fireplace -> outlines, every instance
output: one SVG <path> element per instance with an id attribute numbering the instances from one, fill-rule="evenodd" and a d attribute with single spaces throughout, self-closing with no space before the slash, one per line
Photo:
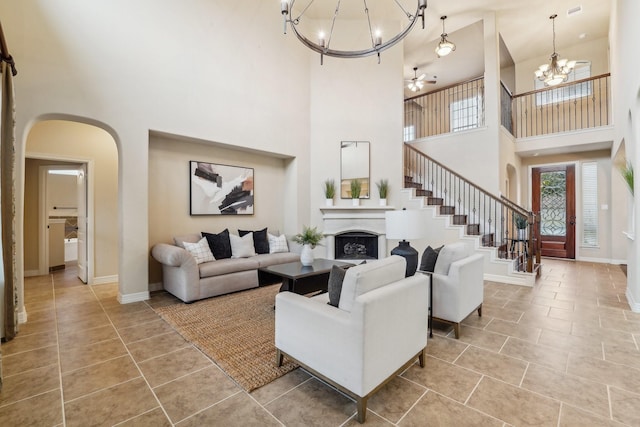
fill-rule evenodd
<path id="1" fill-rule="evenodd" d="M 326 254 L 327 259 L 363 260 L 371 258 L 379 259 L 387 256 L 387 247 L 385 219 L 385 212 L 395 208 L 391 206 L 332 206 L 319 208 L 323 215 L 323 232 L 325 236 Z M 364 237 L 357 237 L 352 241 L 335 241 L 341 236 L 350 234 Z M 345 244 L 353 243 L 346 248 L 351 255 L 344 254 Z M 366 245 L 361 240 L 369 241 Z M 364 254 L 361 244 L 365 246 Z M 368 243 L 372 246 L 367 247 Z"/>
<path id="2" fill-rule="evenodd" d="M 378 259 L 378 235 L 366 232 L 344 232 L 346 233 L 336 234 L 334 242 L 335 248 L 335 260 L 359 260 Z"/>

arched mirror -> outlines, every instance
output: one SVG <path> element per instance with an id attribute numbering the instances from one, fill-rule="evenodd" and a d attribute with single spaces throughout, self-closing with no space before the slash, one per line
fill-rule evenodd
<path id="1" fill-rule="evenodd" d="M 361 141 L 341 141 L 341 174 L 340 197 L 344 199 L 352 199 L 351 186 L 352 181 L 357 180 L 360 182 L 361 186 L 360 198 L 366 199 L 370 198 L 370 181 L 369 174 L 370 170 L 369 163 L 369 142 Z"/>

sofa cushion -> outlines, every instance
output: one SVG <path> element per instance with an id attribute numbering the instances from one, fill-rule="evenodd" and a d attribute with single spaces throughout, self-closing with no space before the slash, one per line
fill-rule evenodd
<path id="1" fill-rule="evenodd" d="M 405 278 L 406 264 L 405 258 L 395 255 L 389 257 L 349 268 L 346 273 L 343 283 L 338 308 L 348 311 L 351 311 L 355 300 L 358 296 L 393 282 L 401 280 Z"/>
<path id="2" fill-rule="evenodd" d="M 230 241 L 229 236 L 229 232 L 227 228 L 225 230 L 217 234 L 202 232 L 202 236 L 206 237 L 207 240 L 212 252 L 215 259 L 218 260 L 229 258 L 231 258 L 232 254 Z"/>
<path id="3" fill-rule="evenodd" d="M 196 243 L 192 243 L 184 241 L 183 243 L 185 248 L 195 259 L 197 264 L 200 264 L 205 262 L 216 261 L 211 251 L 206 238 L 202 238 L 201 240 Z"/>
<path id="4" fill-rule="evenodd" d="M 232 258 L 245 258 L 255 256 L 256 254 L 254 247 L 253 235 L 252 231 L 242 237 L 232 234 L 229 235 L 232 253 Z"/>
<path id="5" fill-rule="evenodd" d="M 434 269 L 434 273 L 439 274 L 448 275 L 450 266 L 454 262 L 466 257 L 469 255 L 469 249 L 465 243 L 457 242 L 455 243 L 447 244 L 440 250 Z"/>
<path id="6" fill-rule="evenodd" d="M 435 267 L 435 266 L 439 253 L 443 246 L 434 249 L 430 246 L 428 246 L 423 253 L 419 269 L 421 271 L 433 272 Z"/>
<path id="7" fill-rule="evenodd" d="M 196 243 L 204 236 L 202 236 L 198 234 L 189 234 L 185 235 L 177 236 L 174 237 L 174 241 L 175 245 L 184 249 L 185 247 L 183 242 Z"/>
<path id="8" fill-rule="evenodd" d="M 242 237 L 249 233 L 253 233 L 253 237 L 255 252 L 258 254 L 266 254 L 270 252 L 270 249 L 268 237 L 267 228 L 263 228 L 265 229 L 255 231 L 243 230 L 238 229 L 238 233 L 240 237 Z"/>
<path id="9" fill-rule="evenodd" d="M 285 252 L 287 253 L 263 254 L 259 254 L 251 258 L 259 263 L 259 267 L 267 267 L 273 265 L 299 261 L 299 255 L 291 252 Z"/>
<path id="10" fill-rule="evenodd" d="M 228 259 L 217 260 L 213 262 L 204 263 L 199 265 L 199 274 L 201 278 L 216 276 L 248 270 L 253 270 L 259 267 L 258 263 L 255 259 L 255 256 L 250 258 Z"/>
<path id="11" fill-rule="evenodd" d="M 269 246 L 269 253 L 276 253 L 289 252 L 289 248 L 287 242 L 286 236 L 282 234 L 283 235 L 275 236 L 277 235 L 268 234 Z"/>

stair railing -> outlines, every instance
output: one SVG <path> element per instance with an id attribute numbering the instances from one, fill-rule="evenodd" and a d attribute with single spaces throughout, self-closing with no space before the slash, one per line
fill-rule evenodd
<path id="1" fill-rule="evenodd" d="M 404 165 L 405 185 L 424 190 L 417 193 L 427 197 L 427 204 L 444 206 L 443 213 L 449 213 L 454 208 L 453 224 L 466 224 L 466 234 L 481 236 L 482 245 L 498 247 L 498 258 L 517 260 L 515 264 L 518 271 L 534 272 L 535 266 L 540 263 L 539 218 L 531 212 L 502 196 L 497 196 L 486 190 L 406 143 L 404 149 Z"/>

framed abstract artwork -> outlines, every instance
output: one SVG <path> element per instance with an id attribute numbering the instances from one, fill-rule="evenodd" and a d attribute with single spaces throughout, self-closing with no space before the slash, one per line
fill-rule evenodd
<path id="1" fill-rule="evenodd" d="M 250 168 L 217 164 L 195 161 L 190 161 L 190 215 L 252 215 L 254 211 L 254 169 Z"/>

